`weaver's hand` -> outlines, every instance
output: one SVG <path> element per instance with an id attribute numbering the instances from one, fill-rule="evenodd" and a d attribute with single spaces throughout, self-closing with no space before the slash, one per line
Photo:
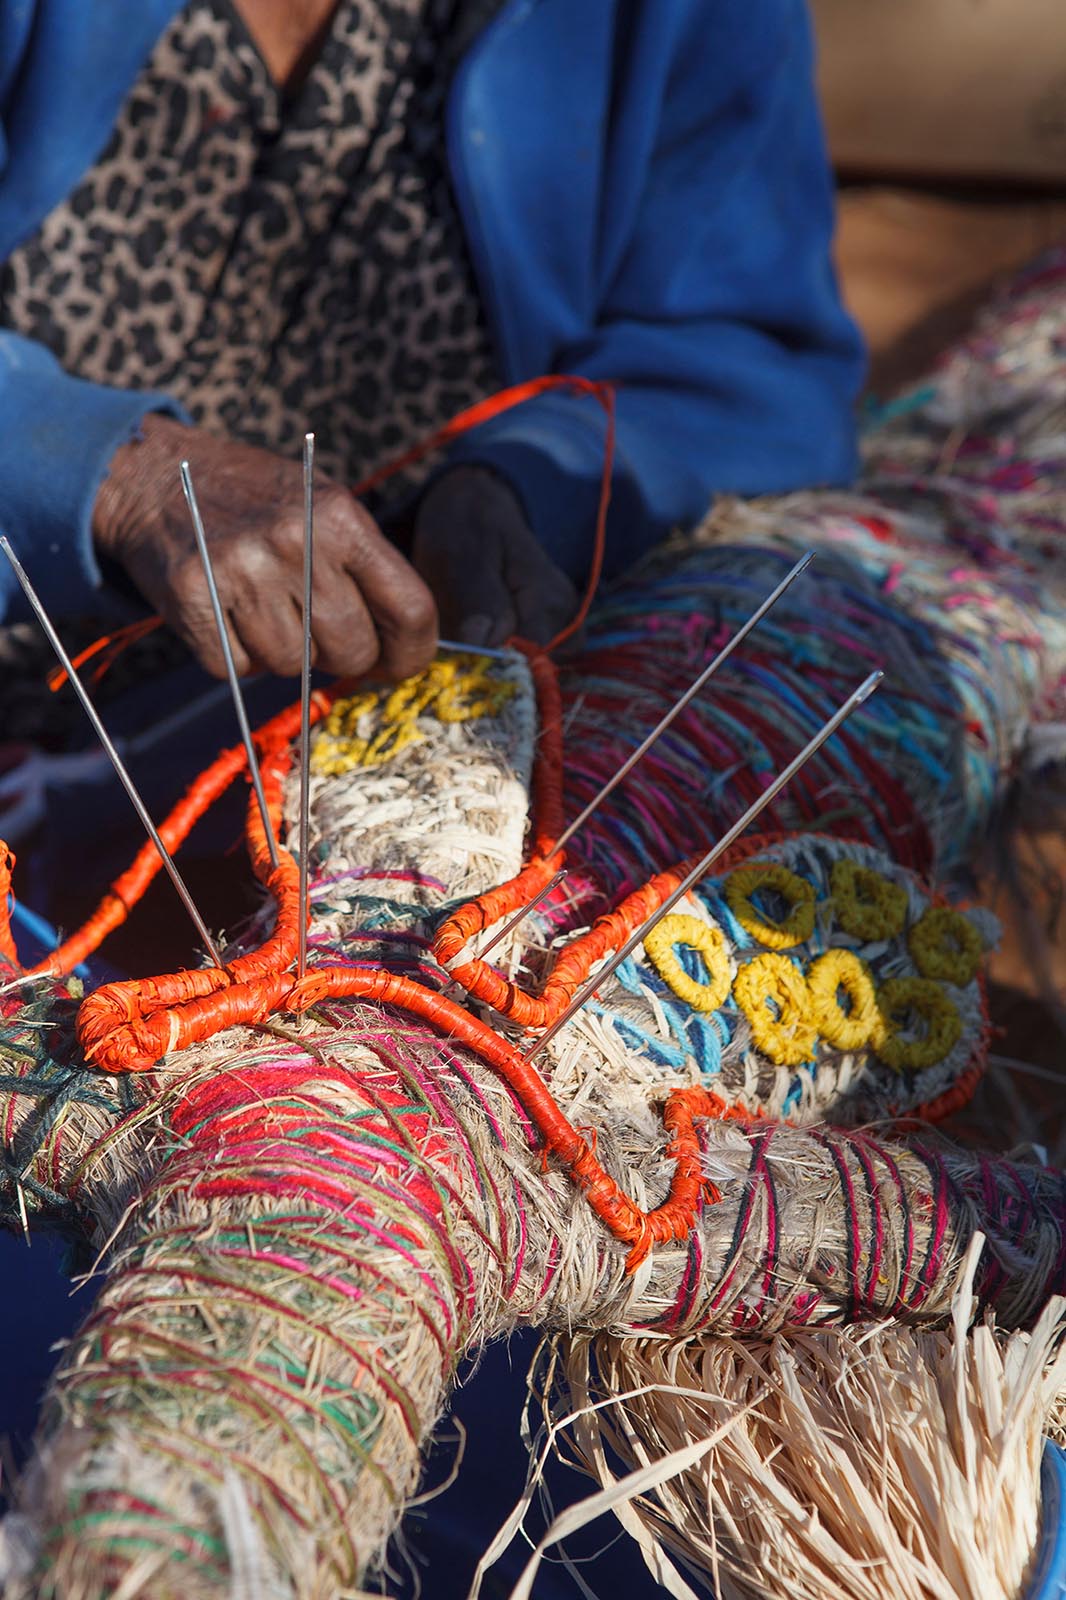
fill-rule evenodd
<path id="1" fill-rule="evenodd" d="M 224 668 L 207 587 L 179 477 L 179 461 L 188 458 L 239 672 L 267 669 L 286 676 L 299 673 L 302 647 L 303 482 L 301 465 L 157 415 L 146 419 L 143 439 L 120 447 L 94 505 L 93 534 L 98 551 L 119 563 L 144 597 L 186 641 L 207 670 L 221 677 Z M 427 585 L 382 535 L 369 515 L 345 488 L 321 480 L 316 482 L 313 617 L 313 658 L 325 671 L 357 677 L 373 671 L 396 679 L 421 670 L 432 658 L 436 643 L 436 609 Z"/>
<path id="2" fill-rule="evenodd" d="M 491 471 L 476 467 L 457 467 L 441 475 L 422 500 L 416 520 L 414 562 L 436 596 L 444 634 L 474 645 L 497 645 L 514 633 L 537 643 L 547 643 L 573 616 L 579 602 L 573 585 L 545 553 L 526 522 L 521 504 L 511 489 Z"/>

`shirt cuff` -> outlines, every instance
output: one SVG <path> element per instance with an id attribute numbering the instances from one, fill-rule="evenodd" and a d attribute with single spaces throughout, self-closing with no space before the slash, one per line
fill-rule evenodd
<path id="1" fill-rule="evenodd" d="M 71 377 L 40 349 L 16 337 L 0 340 L 0 520 L 48 612 L 60 618 L 99 609 L 105 584 L 92 545 L 92 517 L 97 494 L 118 448 L 138 436 L 145 415 L 161 412 L 189 422 L 186 410 L 165 393 L 122 391 Z M 26 614 L 21 593 L 6 562 L 0 562 L 0 616 Z"/>

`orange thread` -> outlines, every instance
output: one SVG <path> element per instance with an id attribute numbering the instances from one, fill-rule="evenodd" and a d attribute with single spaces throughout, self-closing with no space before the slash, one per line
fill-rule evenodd
<path id="1" fill-rule="evenodd" d="M 382 970 L 324 967 L 311 970 L 302 980 L 277 972 L 188 1000 L 185 1004 L 115 1024 L 110 1010 L 84 1003 L 78 1014 L 78 1037 L 90 1061 L 113 1074 L 148 1069 L 167 1051 L 187 1048 L 234 1024 L 259 1022 L 278 1009 L 298 1014 L 327 999 L 351 999 L 397 1006 L 475 1051 L 510 1087 L 544 1139 L 545 1151 L 557 1156 L 611 1235 L 630 1246 L 626 1270 L 634 1271 L 654 1244 L 686 1237 L 694 1224 L 705 1189 L 696 1121 L 708 1117 L 744 1120 L 746 1112 L 701 1089 L 673 1090 L 664 1107 L 664 1124 L 671 1137 L 667 1152 L 675 1167 L 666 1201 L 648 1213 L 635 1204 L 601 1165 L 592 1146 L 567 1119 L 533 1064 L 491 1028 L 445 996 L 403 976 Z M 148 998 L 126 994 L 124 1002 Z"/>
<path id="2" fill-rule="evenodd" d="M 106 937 L 126 920 L 161 868 L 161 860 L 152 842 L 145 842 L 129 868 L 115 880 L 87 921 L 53 952 L 30 970 L 35 974 L 63 975 L 100 947 Z M 195 826 L 240 773 L 248 767 L 243 745 L 223 751 L 196 781 L 160 825 L 158 830 L 169 851 L 174 854 Z M 299 704 L 286 708 L 253 735 L 261 757 L 265 788 L 272 768 L 283 762 L 278 770 L 282 777 L 291 760 L 287 747 L 299 728 Z M 347 685 L 340 683 L 314 693 L 311 710 L 312 723 L 318 722 Z M 251 854 L 267 852 L 257 807 L 250 807 L 247 830 Z M 276 793 L 274 817 L 276 829 L 280 823 L 280 791 Z M 163 979 L 145 979 L 144 983 L 172 981 Z"/>
<path id="3" fill-rule="evenodd" d="M 561 1014 L 598 961 L 617 950 L 637 927 L 658 909 L 697 858 L 679 868 L 658 874 L 625 898 L 617 908 L 599 917 L 588 931 L 561 950 L 539 997 L 529 994 L 479 958 L 458 959 L 469 937 L 525 903 L 556 869 L 559 857 L 533 861 L 516 879 L 462 907 L 442 925 L 433 944 L 436 958 L 468 993 L 526 1029 L 547 1027 Z"/>
<path id="4" fill-rule="evenodd" d="M 419 443 L 352 486 L 352 493 L 363 496 L 394 475 L 446 446 L 468 431 L 525 402 L 551 390 L 567 389 L 576 394 L 594 397 L 608 410 L 607 396 L 613 396 L 615 383 L 592 380 L 574 374 L 549 374 L 527 380 L 499 391 L 463 410 Z"/>
<path id="5" fill-rule="evenodd" d="M 160 615 L 151 615 L 102 636 L 72 658 L 72 665 L 76 670 L 97 656 L 101 658 L 94 669 L 90 681 L 95 684 L 103 677 L 127 647 L 157 630 L 164 623 Z M 58 666 L 49 671 L 46 681 L 51 692 L 55 693 L 66 684 L 68 676 L 65 668 Z"/>
<path id="6" fill-rule="evenodd" d="M 941 1122 L 968 1105 L 980 1083 L 984 1070 L 982 1065 L 975 1063 L 968 1068 L 955 1082 L 932 1100 L 924 1103 L 905 1115 L 895 1119 L 894 1126 L 903 1131 L 916 1131 L 921 1125 Z"/>
<path id="7" fill-rule="evenodd" d="M 11 913 L 9 906 L 12 873 L 15 863 L 15 855 L 4 842 L 0 839 L 0 955 L 17 965 L 17 953 L 10 924 Z"/>

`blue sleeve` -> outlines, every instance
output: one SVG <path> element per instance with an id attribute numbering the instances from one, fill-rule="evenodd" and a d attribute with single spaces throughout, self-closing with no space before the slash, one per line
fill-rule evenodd
<path id="1" fill-rule="evenodd" d="M 607 573 L 618 570 L 677 525 L 694 524 L 716 493 L 761 494 L 848 481 L 856 467 L 854 403 L 864 370 L 861 342 L 839 299 L 830 253 L 833 222 L 832 185 L 814 92 L 810 30 L 802 0 L 658 0 L 651 6 L 633 1 L 612 71 L 608 147 L 603 160 L 595 316 L 585 332 L 561 340 L 551 353 L 552 370 L 617 381 L 618 446 L 607 554 Z M 552 392 L 492 421 L 460 443 L 454 457 L 492 466 L 511 480 L 542 543 L 561 567 L 578 580 L 587 566 L 603 459 L 604 419 L 595 401 Z M 541 238 L 553 227 L 547 216 L 539 224 Z"/>
<path id="2" fill-rule="evenodd" d="M 161 411 L 185 419 L 185 412 L 165 394 L 116 390 L 67 375 L 49 350 L 10 332 L 0 331 L 0 530 L 5 532 L 50 613 L 57 617 L 91 614 L 107 608 L 108 599 L 93 551 L 91 525 L 96 494 L 117 448 L 136 436 L 146 414 Z M 12 619 L 28 614 L 23 597 L 6 561 L 0 560 L 0 618 Z"/>

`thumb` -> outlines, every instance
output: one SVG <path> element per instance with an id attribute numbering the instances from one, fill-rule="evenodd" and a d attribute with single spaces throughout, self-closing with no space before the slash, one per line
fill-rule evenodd
<path id="1" fill-rule="evenodd" d="M 453 573 L 448 587 L 450 592 L 442 606 L 442 622 L 458 641 L 475 646 L 493 646 L 501 643 L 516 631 L 517 621 L 513 598 L 505 581 L 498 560 L 486 559 L 489 553 L 483 550 L 462 573 Z"/>
<path id="2" fill-rule="evenodd" d="M 469 583 L 461 596 L 461 604 L 456 608 L 455 637 L 465 645 L 503 645 L 504 638 L 510 638 L 517 628 L 514 603 L 501 573 L 482 570 Z"/>

